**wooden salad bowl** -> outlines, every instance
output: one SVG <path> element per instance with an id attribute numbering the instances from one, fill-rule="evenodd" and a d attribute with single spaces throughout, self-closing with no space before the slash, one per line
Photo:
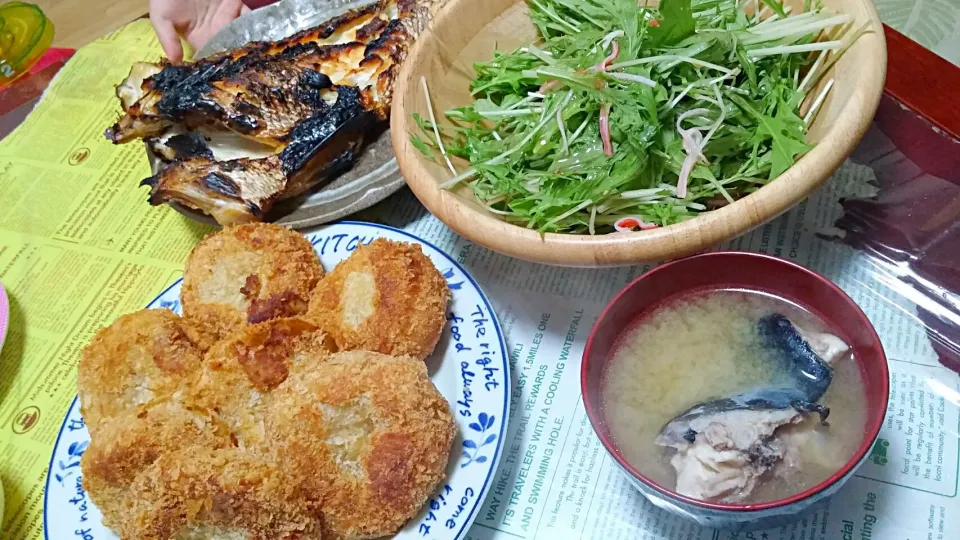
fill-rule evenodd
<path id="1" fill-rule="evenodd" d="M 461 235 L 492 250 L 529 261 L 562 266 L 597 267 L 660 261 L 692 254 L 749 231 L 787 211 L 822 185 L 846 159 L 869 127 L 882 94 L 886 68 L 886 48 L 882 24 L 871 0 L 824 0 L 825 7 L 855 17 L 854 29 L 866 23 L 869 29 L 839 59 L 809 94 L 817 95 L 827 80 L 835 80 L 808 132 L 808 141 L 817 144 L 791 167 L 763 188 L 726 206 L 670 226 L 643 231 L 594 235 L 544 233 L 503 221 L 484 207 L 464 184 L 453 190 L 441 189 L 440 184 L 452 176 L 443 165 L 432 162 L 412 144 L 409 135 L 420 132 L 412 117 L 413 113 L 429 118 L 420 79 L 426 77 L 437 121 L 443 125 L 442 111 L 471 103 L 469 85 L 474 76 L 473 63 L 491 60 L 495 49 L 507 51 L 532 43 L 536 36 L 524 0 L 449 0 L 413 47 L 403 65 L 395 89 L 391 121 L 392 141 L 402 174 L 419 200 L 439 219 Z M 802 12 L 803 0 L 783 2 Z M 453 161 L 460 172 L 468 167 L 464 160 Z"/>

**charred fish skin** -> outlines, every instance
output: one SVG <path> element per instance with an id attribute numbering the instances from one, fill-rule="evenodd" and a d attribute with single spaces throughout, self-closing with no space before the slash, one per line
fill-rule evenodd
<path id="1" fill-rule="evenodd" d="M 371 127 L 377 124 L 377 117 L 365 104 L 367 95 L 353 87 L 336 87 L 338 101 L 324 113 L 316 115 L 299 124 L 290 135 L 289 143 L 279 155 L 283 171 L 288 180 L 284 191 L 279 198 L 285 199 L 299 196 L 328 182 L 338 175 L 351 168 L 365 141 Z"/>
<path id="2" fill-rule="evenodd" d="M 155 175 L 141 183 L 151 188 L 149 202 L 153 205 L 176 202 L 211 215 L 222 225 L 264 220 L 277 200 L 297 196 L 328 181 L 352 165 L 375 115 L 364 108 L 365 97 L 358 89 L 351 87 L 334 87 L 337 99 L 333 106 L 323 103 L 312 117 L 298 124 L 291 133 L 285 148 L 279 154 L 257 159 L 243 158 L 216 162 L 208 154 L 174 160 Z"/>
<path id="3" fill-rule="evenodd" d="M 214 124 L 268 144 L 280 144 L 299 122 L 313 115 L 319 107 L 325 105 L 324 92 L 335 84 L 323 69 L 336 70 L 324 66 L 330 62 L 335 66 L 345 57 L 358 54 L 363 45 L 355 43 L 322 47 L 309 43 L 284 52 L 266 62 L 256 63 L 244 67 L 213 83 L 200 76 L 190 77 L 173 88 L 165 91 L 156 108 L 162 118 L 190 124 Z"/>
<path id="4" fill-rule="evenodd" d="M 349 44 L 320 47 L 310 42 L 264 60 L 247 57 L 236 60 L 226 57 L 200 67 L 167 65 L 158 73 L 145 81 L 149 97 L 155 99 L 146 107 L 133 106 L 105 135 L 115 143 L 123 143 L 146 132 L 152 135 L 160 134 L 170 123 L 181 123 L 192 126 L 213 124 L 263 142 L 277 144 L 300 120 L 311 115 L 322 102 L 322 91 L 332 85 L 330 78 L 316 70 L 324 63 L 354 49 L 362 51 L 362 44 Z M 153 123 L 138 122 L 138 118 L 157 118 Z M 135 134 L 131 132 L 132 126 L 140 127 Z"/>
<path id="5" fill-rule="evenodd" d="M 238 224 L 262 220 L 283 191 L 287 181 L 284 176 L 278 154 L 266 158 L 256 159 L 243 158 L 226 161 L 216 161 L 202 157 L 176 161 L 156 174 L 143 180 L 140 186 L 149 186 L 151 191 L 147 202 L 154 206 L 175 201 L 189 208 L 205 212 L 222 224 Z"/>
<path id="6" fill-rule="evenodd" d="M 316 103 L 316 92 L 300 92 L 301 74 L 316 71 L 331 79 L 331 84 L 350 85 L 359 73 L 370 73 L 373 78 L 366 83 L 374 88 L 374 103 L 380 116 L 385 119 L 388 112 L 394 65 L 402 61 L 413 37 L 408 30 L 419 25 L 402 20 L 421 14 L 415 1 L 382 0 L 338 16 L 332 21 L 275 43 L 259 43 L 244 47 L 245 53 L 226 53 L 185 65 L 161 63 L 161 71 L 143 80 L 140 100 L 129 106 L 124 106 L 124 116 L 106 132 L 106 137 L 116 143 L 126 142 L 135 138 L 156 135 L 171 123 L 212 123 L 264 141 L 282 137 L 300 120 L 312 115 L 311 105 Z M 347 32 L 339 42 L 327 43 L 326 39 L 353 22 L 360 25 L 351 32 Z M 392 20 L 383 19 L 395 11 Z"/>
<path id="7" fill-rule="evenodd" d="M 316 45 L 340 41 L 344 38 L 338 34 L 356 21 L 372 17 L 386 8 L 388 2 L 384 0 L 348 11 L 312 28 L 307 29 L 275 42 L 265 41 L 252 42 L 242 47 L 226 51 L 178 67 L 163 59 L 158 64 L 141 63 L 135 64 L 130 74 L 117 88 L 117 96 L 120 100 L 125 115 L 105 133 L 106 137 L 117 144 L 145 136 L 135 129 L 135 124 L 150 120 L 155 123 L 160 121 L 160 112 L 156 110 L 157 102 L 168 92 L 182 84 L 194 85 L 194 92 L 235 75 L 252 66 L 269 61 L 274 57 L 299 45 L 310 43 Z M 154 126 L 154 130 L 163 128 Z"/>
<path id="8" fill-rule="evenodd" d="M 186 133 L 175 135 L 170 138 L 163 144 L 173 152 L 172 156 L 163 156 L 170 160 L 181 159 L 185 159 L 193 157 L 201 157 L 213 159 L 213 153 L 208 144 L 208 142 L 202 134 L 195 132 L 186 132 Z"/>
<path id="9" fill-rule="evenodd" d="M 259 159 L 239 159 L 219 162 L 205 156 L 176 160 L 157 174 L 140 183 L 151 188 L 149 201 L 153 206 L 174 201 L 210 214 L 221 223 L 239 223 L 262 220 L 280 198 L 296 196 L 320 185 L 351 166 L 362 145 L 373 114 L 363 109 L 363 95 L 354 87 L 336 87 L 337 99 L 333 106 L 324 105 L 321 111 L 295 128 L 285 149 L 279 154 Z"/>
<path id="10" fill-rule="evenodd" d="M 353 87 L 336 87 L 337 99 L 333 106 L 307 119 L 296 126 L 289 136 L 289 142 L 280 155 L 284 171 L 288 174 L 293 174 L 304 166 L 338 130 L 342 126 L 355 119 L 363 120 L 363 126 L 368 126 L 375 118 L 368 117 L 363 105 L 360 91 Z M 357 137 L 355 132 L 352 137 Z"/>
<path id="11" fill-rule="evenodd" d="M 277 42 L 258 42 L 184 65 L 144 64 L 133 71 L 117 91 L 125 114 L 104 134 L 116 144 L 139 138 L 147 139 L 148 147 L 166 160 L 166 167 L 142 183 L 150 187 L 150 204 L 177 203 L 212 216 L 222 225 L 264 220 L 277 200 L 293 198 L 323 184 L 352 165 L 370 131 L 388 120 L 396 74 L 410 47 L 444 0 L 380 0 Z M 202 132 L 206 137 L 177 138 L 181 132 Z"/>

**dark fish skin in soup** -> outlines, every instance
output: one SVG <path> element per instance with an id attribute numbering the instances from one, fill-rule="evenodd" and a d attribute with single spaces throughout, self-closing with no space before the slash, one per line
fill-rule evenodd
<path id="1" fill-rule="evenodd" d="M 757 388 L 695 405 L 670 421 L 661 429 L 655 441 L 660 446 L 672 447 L 678 451 L 670 461 L 677 472 L 677 491 L 693 497 L 737 502 L 749 496 L 760 480 L 790 456 L 796 455 L 797 450 L 779 440 L 775 432 L 782 426 L 801 423 L 804 415 L 818 412 L 824 426 L 830 409 L 816 402 L 827 392 L 834 378 L 831 364 L 849 347 L 835 336 L 805 331 L 797 327 L 785 315 L 774 313 L 760 317 L 756 327 L 761 346 L 768 354 L 766 362 L 780 363 L 779 367 L 788 379 L 774 387 Z"/>
<path id="2" fill-rule="evenodd" d="M 731 411 L 746 410 L 758 411 L 763 410 L 782 410 L 792 408 L 802 413 L 817 412 L 821 414 L 821 419 L 825 420 L 829 413 L 829 409 L 818 404 L 805 401 L 802 392 L 793 388 L 779 388 L 775 389 L 763 389 L 747 392 L 728 398 L 723 398 L 696 405 L 684 412 L 666 425 L 661 431 L 659 440 L 677 442 L 681 438 L 690 444 L 696 441 L 697 431 L 691 428 L 693 421 L 704 416 L 716 415 Z"/>
<path id="3" fill-rule="evenodd" d="M 791 321 L 784 315 L 775 313 L 762 318 L 758 322 L 758 329 L 767 346 L 779 352 L 781 359 L 789 365 L 790 372 L 802 393 L 802 400 L 812 404 L 820 399 L 830 386 L 833 378 L 833 370 L 811 347 Z"/>
<path id="4" fill-rule="evenodd" d="M 702 416 L 738 410 L 779 410 L 792 408 L 802 413 L 816 412 L 820 415 L 821 421 L 825 423 L 830 409 L 817 403 L 832 383 L 833 371 L 829 364 L 815 352 L 800 332 L 786 316 L 775 313 L 764 317 L 758 321 L 758 329 L 766 347 L 778 352 L 779 360 L 785 362 L 795 386 L 779 388 L 766 388 L 748 391 L 731 397 L 717 399 L 696 405 L 685 411 L 668 423 L 660 432 L 661 440 L 678 442 L 682 439 L 689 443 L 695 442 L 697 432 L 690 427 L 692 421 Z"/>

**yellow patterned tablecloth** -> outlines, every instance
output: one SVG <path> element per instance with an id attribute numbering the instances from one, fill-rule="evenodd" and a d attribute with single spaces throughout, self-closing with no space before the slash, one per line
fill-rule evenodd
<path id="1" fill-rule="evenodd" d="M 137 183 L 150 174 L 142 143 L 115 147 L 101 135 L 119 114 L 113 86 L 125 77 L 133 61 L 156 61 L 162 54 L 148 21 L 140 20 L 79 50 L 62 70 L 27 121 L 0 143 L 0 277 L 11 302 L 11 326 L 0 357 L 0 469 L 6 498 L 2 539 L 41 539 L 43 487 L 51 449 L 66 410 L 76 392 L 76 366 L 80 350 L 96 331 L 123 313 L 140 308 L 178 277 L 187 252 L 210 228 L 185 219 L 167 207 L 152 208 L 145 201 L 148 191 Z"/>

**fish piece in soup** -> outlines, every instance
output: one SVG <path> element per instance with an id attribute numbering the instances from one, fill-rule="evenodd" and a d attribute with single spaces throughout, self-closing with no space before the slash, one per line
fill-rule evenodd
<path id="1" fill-rule="evenodd" d="M 690 424 L 699 431 L 692 442 L 658 437 L 657 444 L 673 447 L 678 451 L 670 460 L 677 473 L 676 491 L 681 494 L 703 500 L 716 500 L 724 502 L 740 502 L 754 490 L 757 482 L 785 457 L 787 450 L 773 434 L 782 425 L 797 423 L 802 420 L 802 413 L 792 409 L 775 409 L 747 410 L 728 411 L 699 417 Z"/>
<path id="2" fill-rule="evenodd" d="M 803 332 L 785 315 L 774 313 L 759 318 L 757 328 L 763 347 L 772 352 L 771 358 L 788 375 L 785 387 L 759 388 L 695 405 L 666 424 L 655 440 L 655 444 L 677 450 L 670 461 L 677 474 L 676 489 L 678 493 L 698 499 L 734 503 L 743 502 L 752 494 L 758 482 L 773 471 L 785 472 L 794 467 L 781 467 L 782 462 L 797 463 L 797 445 L 806 440 L 806 431 L 796 431 L 787 439 L 778 438 L 778 428 L 803 422 L 805 414 L 819 412 L 821 423 L 825 423 L 830 409 L 816 402 L 826 393 L 833 379 L 833 369 L 830 364 L 849 349 L 838 337 L 826 333 L 807 331 Z M 828 361 L 820 353 L 827 354 Z"/>
<path id="3" fill-rule="evenodd" d="M 861 369 L 843 338 L 835 335 L 820 317 L 793 302 L 761 291 L 720 289 L 694 291 L 646 311 L 618 336 L 601 384 L 601 409 L 613 441 L 623 458 L 637 471 L 652 482 L 695 499 L 725 503 L 754 504 L 782 499 L 814 487 L 838 471 L 854 456 L 863 441 L 867 404 Z"/>

